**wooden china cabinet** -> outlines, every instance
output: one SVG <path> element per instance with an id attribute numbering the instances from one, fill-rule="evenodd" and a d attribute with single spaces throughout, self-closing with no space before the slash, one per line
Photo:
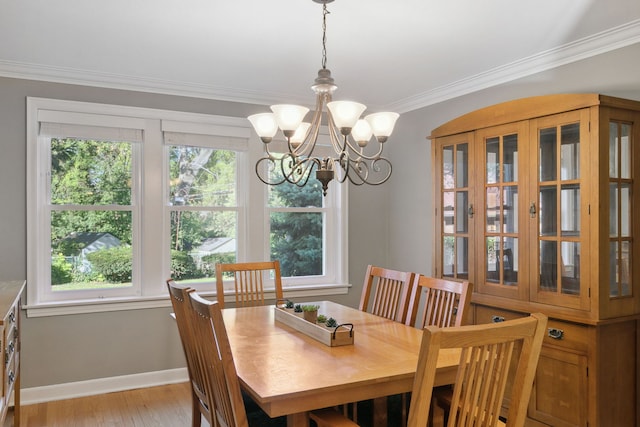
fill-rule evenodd
<path id="1" fill-rule="evenodd" d="M 469 281 L 474 284 L 470 322 L 480 323 L 495 322 L 539 312 L 549 315 L 548 331 L 541 355 L 527 419 L 529 426 L 640 426 L 640 388 L 638 360 L 640 345 L 640 102 L 593 94 L 568 94 L 535 97 L 507 102 L 468 113 L 431 131 L 435 193 L 436 276 Z"/>

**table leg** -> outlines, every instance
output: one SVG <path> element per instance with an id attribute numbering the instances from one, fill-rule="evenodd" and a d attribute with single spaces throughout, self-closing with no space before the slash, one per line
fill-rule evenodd
<path id="1" fill-rule="evenodd" d="M 373 399 L 373 427 L 387 427 L 388 420 L 387 409 L 388 397 L 381 397 Z"/>
<path id="2" fill-rule="evenodd" d="M 307 412 L 298 413 L 287 415 L 287 427 L 309 427 L 309 418 Z"/>

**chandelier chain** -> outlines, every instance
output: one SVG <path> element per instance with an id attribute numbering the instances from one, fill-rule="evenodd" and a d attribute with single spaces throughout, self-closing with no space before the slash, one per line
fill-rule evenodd
<path id="1" fill-rule="evenodd" d="M 322 40 L 322 69 L 326 69 L 327 58 L 326 47 L 326 17 L 330 12 L 328 11 L 326 3 L 324 3 L 323 6 L 323 20 L 322 29 L 323 33 Z"/>

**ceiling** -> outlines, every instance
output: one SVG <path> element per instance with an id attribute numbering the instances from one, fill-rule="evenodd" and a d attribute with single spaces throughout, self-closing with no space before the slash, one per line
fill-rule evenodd
<path id="1" fill-rule="evenodd" d="M 310 0 L 118 0 L 98 1 L 76 0 L 0 0 L 0 76 L 23 78 L 262 104 L 285 102 L 312 104 L 311 86 L 322 63 L 322 5 Z M 352 99 L 368 104 L 369 110 L 386 109 L 405 112 L 614 50 L 640 44 L 640 0 L 543 0 L 531 1 L 495 0 L 337 0 L 328 4 L 327 31 L 327 64 L 339 88 L 333 99 Z"/>

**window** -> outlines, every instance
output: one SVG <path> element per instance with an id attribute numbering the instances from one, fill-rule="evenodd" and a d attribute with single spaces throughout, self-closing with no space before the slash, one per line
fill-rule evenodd
<path id="1" fill-rule="evenodd" d="M 253 134 L 246 119 L 97 104 L 28 98 L 28 244 L 28 315 L 46 315 L 160 306 L 167 304 L 165 279 L 169 277 L 212 295 L 215 291 L 215 263 L 271 259 L 281 260 L 285 290 L 290 295 L 314 295 L 346 292 L 345 186 L 333 185 L 326 198 L 311 181 L 305 188 L 263 185 L 255 176 L 254 165 L 261 152 L 261 144 Z"/>

